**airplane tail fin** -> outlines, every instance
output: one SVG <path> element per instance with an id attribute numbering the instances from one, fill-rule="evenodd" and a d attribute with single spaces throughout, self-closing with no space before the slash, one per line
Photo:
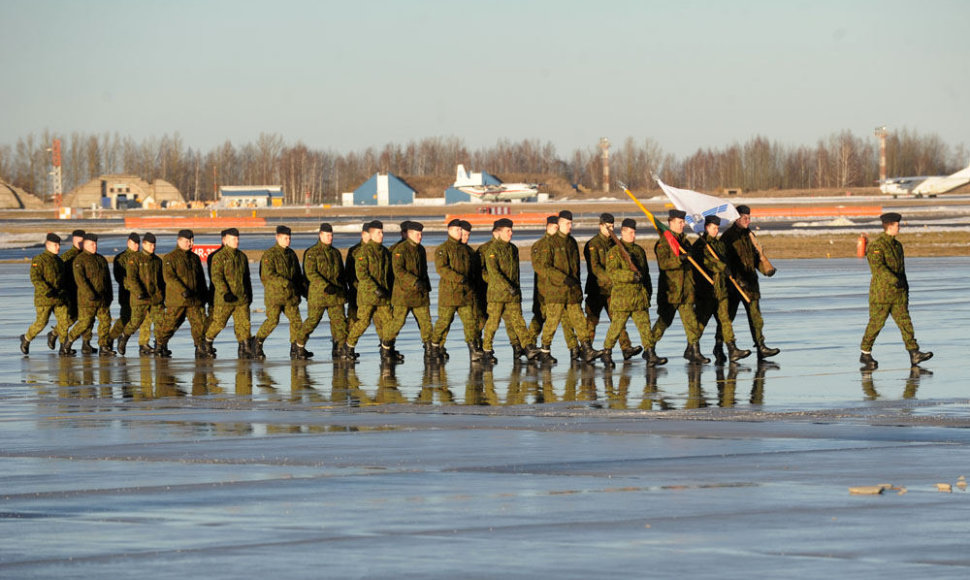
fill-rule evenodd
<path id="1" fill-rule="evenodd" d="M 474 185 L 471 178 L 470 174 L 466 171 L 463 164 L 458 164 L 456 172 L 456 177 L 455 186 L 461 186 Z"/>

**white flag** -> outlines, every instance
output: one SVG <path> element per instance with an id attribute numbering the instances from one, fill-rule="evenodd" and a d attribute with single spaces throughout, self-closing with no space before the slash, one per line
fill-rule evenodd
<path id="1" fill-rule="evenodd" d="M 676 208 L 686 212 L 685 222 L 696 233 L 703 233 L 705 217 L 709 215 L 716 215 L 721 218 L 720 228 L 725 228 L 738 218 L 739 214 L 733 205 L 728 201 L 712 196 L 685 189 L 674 188 L 662 182 L 659 178 L 655 177 L 657 182 Z"/>

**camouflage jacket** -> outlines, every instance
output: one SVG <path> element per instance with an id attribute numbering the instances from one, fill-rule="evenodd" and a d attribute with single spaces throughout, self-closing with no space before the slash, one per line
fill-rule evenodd
<path id="1" fill-rule="evenodd" d="M 652 292 L 652 284 L 646 254 L 642 247 L 634 243 L 621 242 L 622 248 L 626 250 L 633 264 L 639 273 L 639 280 L 635 280 L 635 273 L 623 256 L 620 247 L 614 243 L 606 257 L 606 270 L 612 282 L 611 308 L 620 311 L 636 311 L 649 309 Z"/>
<path id="2" fill-rule="evenodd" d="M 386 247 L 374 241 L 369 241 L 361 247 L 355 255 L 355 267 L 357 282 L 357 306 L 369 305 L 384 306 L 390 304 L 391 291 L 393 283 L 393 277 L 390 253 Z"/>
<path id="3" fill-rule="evenodd" d="M 325 244 L 319 241 L 306 250 L 303 257 L 303 273 L 308 285 L 307 302 L 316 306 L 326 307 L 343 305 L 346 301 L 347 297 L 343 259 L 339 251 L 330 244 Z"/>
<path id="4" fill-rule="evenodd" d="M 750 238 L 750 230 L 733 224 L 721 237 L 722 244 L 724 244 L 728 267 L 738 281 L 746 286 L 745 291 L 753 300 L 760 297 L 758 274 L 757 268 L 761 258 Z"/>
<path id="5" fill-rule="evenodd" d="M 109 267 L 106 259 L 98 253 L 82 252 L 73 261 L 73 267 L 74 279 L 77 286 L 77 298 L 79 307 L 94 307 L 110 305 L 113 298 L 113 286 Z"/>
<path id="6" fill-rule="evenodd" d="M 228 246 L 224 246 L 214 253 L 211 263 L 210 277 L 212 292 L 213 304 L 217 306 L 222 305 L 228 305 L 251 304 L 253 298 L 248 258 L 243 251 Z M 224 296 L 229 292 L 236 297 L 235 301 L 227 303 Z"/>
<path id="7" fill-rule="evenodd" d="M 607 272 L 606 264 L 607 254 L 616 244 L 613 239 L 602 235 L 602 232 L 598 234 L 586 242 L 583 251 L 585 261 L 587 265 L 587 278 L 585 286 L 585 291 L 588 296 L 600 296 L 605 297 L 610 295 L 613 284 L 611 277 Z"/>
<path id="8" fill-rule="evenodd" d="M 82 251 L 72 246 L 61 256 L 65 269 L 65 289 L 67 293 L 67 300 L 69 304 L 76 304 L 77 298 L 77 286 L 73 274 L 73 263 L 76 258 Z"/>
<path id="9" fill-rule="evenodd" d="M 394 277 L 391 303 L 395 306 L 409 307 L 430 306 L 430 281 L 427 260 L 427 252 L 423 245 L 417 244 L 407 239 L 396 243 L 390 250 Z"/>
<path id="10" fill-rule="evenodd" d="M 676 255 L 664 236 L 661 236 L 655 245 L 655 252 L 660 270 L 660 274 L 658 286 L 658 303 L 666 303 L 671 305 L 694 304 L 694 282 L 691 270 L 693 268 L 689 261 L 682 260 L 680 256 Z M 690 253 L 691 245 L 683 233 L 675 237 L 685 252 Z"/>
<path id="11" fill-rule="evenodd" d="M 264 302 L 267 306 L 272 305 L 298 305 L 305 290 L 305 283 L 302 270 L 296 253 L 290 247 L 284 248 L 278 244 L 274 244 L 271 248 L 265 251 L 260 262 L 259 273 L 264 289 Z"/>
<path id="12" fill-rule="evenodd" d="M 164 303 L 165 293 L 165 284 L 162 272 L 162 259 L 153 253 L 148 253 L 143 250 L 134 254 L 127 262 L 126 287 L 131 297 L 131 305 L 160 305 Z"/>
<path id="13" fill-rule="evenodd" d="M 542 295 L 545 303 L 566 304 L 574 304 L 582 302 L 582 294 L 578 246 L 573 238 L 560 233 L 553 236 L 546 236 L 548 242 L 542 246 L 539 255 L 533 255 L 533 263 L 539 276 L 539 291 Z M 574 281 L 573 285 L 566 284 L 568 279 Z"/>
<path id="14" fill-rule="evenodd" d="M 113 276 L 119 287 L 119 302 L 123 304 L 129 301 L 128 291 L 125 285 L 127 274 L 127 263 L 137 252 L 127 248 L 115 255 L 112 265 L 112 270 Z"/>
<path id="15" fill-rule="evenodd" d="M 702 265 L 713 281 L 713 285 L 699 272 L 694 268 L 694 275 L 695 291 L 697 299 L 705 299 L 724 300 L 728 298 L 727 282 L 729 271 L 727 267 L 725 246 L 722 241 L 705 233 L 692 246 L 691 255 L 698 264 Z M 711 254 L 709 247 L 716 253 L 717 257 Z"/>
<path id="16" fill-rule="evenodd" d="M 546 234 L 533 243 L 530 251 L 534 274 L 533 279 L 533 310 L 536 311 L 537 307 L 545 303 L 543 295 L 540 291 L 541 281 L 540 283 L 539 264 L 546 259 L 544 255 L 548 250 L 547 246 L 552 237 Z"/>
<path id="17" fill-rule="evenodd" d="M 65 287 L 65 266 L 59 255 L 46 250 L 32 259 L 30 273 L 30 279 L 34 287 L 34 304 L 38 307 L 65 305 L 67 298 Z M 57 293 L 53 297 L 48 297 L 48 293 Z"/>
<path id="18" fill-rule="evenodd" d="M 162 258 L 162 267 L 165 286 L 165 304 L 167 308 L 194 307 L 204 305 L 208 292 L 204 271 L 199 256 L 191 251 L 185 251 L 177 247 Z M 182 296 L 187 292 L 189 296 Z"/>
<path id="19" fill-rule="evenodd" d="M 358 243 L 350 247 L 347 252 L 345 262 L 346 266 L 344 272 L 344 284 L 347 289 L 348 302 L 356 305 L 356 299 L 358 283 L 355 265 L 356 263 L 356 255 L 364 245 L 360 241 Z"/>
<path id="20" fill-rule="evenodd" d="M 908 282 L 905 271 L 904 260 L 904 251 L 901 243 L 893 236 L 883 233 L 868 245 L 866 253 L 871 272 L 871 279 L 869 291 L 869 299 L 871 303 L 891 303 L 908 299 Z"/>
<path id="21" fill-rule="evenodd" d="M 457 307 L 474 305 L 475 295 L 473 286 L 474 274 L 472 270 L 475 261 L 473 256 L 474 252 L 470 247 L 448 236 L 448 239 L 437 248 L 435 255 L 436 270 L 440 278 L 438 293 L 438 300 L 439 306 L 448 307 Z"/>
<path id="22" fill-rule="evenodd" d="M 520 283 L 520 267 L 517 247 L 512 243 L 501 240 L 493 240 L 486 249 L 485 258 L 485 270 L 487 281 L 487 302 L 505 303 L 522 302 Z"/>

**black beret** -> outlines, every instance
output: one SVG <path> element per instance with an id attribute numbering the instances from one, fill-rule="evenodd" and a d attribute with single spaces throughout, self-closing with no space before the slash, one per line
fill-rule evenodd
<path id="1" fill-rule="evenodd" d="M 188 229 L 184 229 L 179 231 L 177 236 L 178 238 L 193 239 L 194 237 L 193 231 Z"/>
<path id="2" fill-rule="evenodd" d="M 880 219 L 883 224 L 897 223 L 902 221 L 902 217 L 901 214 L 894 212 L 889 212 L 881 215 Z"/>
<path id="3" fill-rule="evenodd" d="M 383 223 L 379 220 L 374 220 L 370 222 L 368 230 L 369 229 L 376 229 L 383 230 Z"/>
<path id="4" fill-rule="evenodd" d="M 319 232 L 326 232 L 333 233 L 333 229 L 331 224 L 325 222 L 320 224 L 319 228 Z"/>
<path id="5" fill-rule="evenodd" d="M 558 224 L 558 219 L 559 219 L 557 215 L 551 215 L 553 216 L 548 216 L 546 219 L 546 223 L 547 225 Z"/>
<path id="6" fill-rule="evenodd" d="M 230 228 L 223 230 L 222 235 L 223 236 L 230 236 L 239 237 L 239 232 L 237 228 Z"/>
<path id="7" fill-rule="evenodd" d="M 678 209 L 671 209 L 668 213 L 668 218 L 672 219 L 675 218 L 686 219 L 686 212 Z"/>
<path id="8" fill-rule="evenodd" d="M 408 231 L 415 231 L 422 232 L 424 228 L 423 223 L 412 221 L 408 221 Z"/>
<path id="9" fill-rule="evenodd" d="M 280 225 L 276 227 L 276 235 L 291 235 L 291 229 L 287 226 L 284 225 Z"/>
<path id="10" fill-rule="evenodd" d="M 465 220 L 461 220 L 460 223 L 460 227 L 465 231 L 471 232 L 472 231 L 472 227 L 471 223 Z"/>
<path id="11" fill-rule="evenodd" d="M 370 222 L 366 222 L 364 223 L 363 223 L 361 232 L 365 232 L 369 230 L 370 226 Z"/>
<path id="12" fill-rule="evenodd" d="M 718 215 L 710 215 L 706 216 L 704 222 L 705 226 L 713 224 L 720 225 L 721 219 Z"/>
<path id="13" fill-rule="evenodd" d="M 84 241 L 92 241 L 97 242 L 98 240 L 98 235 L 93 233 L 85 233 L 83 237 Z"/>
<path id="14" fill-rule="evenodd" d="M 72 232 L 72 237 L 81 237 L 83 238 L 85 234 L 85 230 L 77 229 Z"/>
<path id="15" fill-rule="evenodd" d="M 573 219 L 573 215 L 571 211 L 567 210 L 563 210 L 558 213 L 558 218 L 572 221 Z"/>
<path id="16" fill-rule="evenodd" d="M 131 232 L 129 236 L 128 235 L 128 240 L 135 242 L 136 244 L 140 243 L 140 239 L 139 235 L 135 232 Z"/>
<path id="17" fill-rule="evenodd" d="M 45 242 L 61 243 L 61 238 L 57 235 L 53 233 L 47 233 Z"/>
<path id="18" fill-rule="evenodd" d="M 514 224 L 512 220 L 508 218 L 502 218 L 493 222 L 493 230 L 501 228 L 506 228 L 504 227 L 512 228 Z"/>
<path id="19" fill-rule="evenodd" d="M 736 207 L 737 212 L 742 215 L 750 215 L 751 211 L 750 207 L 746 205 L 740 205 Z"/>
<path id="20" fill-rule="evenodd" d="M 636 230 L 636 221 L 631 218 L 625 218 L 621 224 L 621 228 L 628 228 Z"/>
<path id="21" fill-rule="evenodd" d="M 407 231 L 408 231 L 412 222 L 410 220 L 406 220 L 402 222 L 401 222 L 399 228 L 400 226 L 400 231 L 403 233 Z"/>
<path id="22" fill-rule="evenodd" d="M 614 216 L 609 213 L 602 213 L 599 219 L 599 224 L 614 224 L 615 220 Z"/>
<path id="23" fill-rule="evenodd" d="M 460 220 L 456 218 L 451 220 L 450 220 L 447 225 L 448 228 L 457 227 L 461 227 L 461 220 Z"/>
<path id="24" fill-rule="evenodd" d="M 145 243 L 150 243 L 154 244 L 156 243 L 156 239 L 155 235 L 150 232 L 147 233 L 143 235 L 142 242 Z"/>

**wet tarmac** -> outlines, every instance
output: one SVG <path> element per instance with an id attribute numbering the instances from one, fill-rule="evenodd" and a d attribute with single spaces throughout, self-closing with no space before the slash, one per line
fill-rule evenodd
<path id="1" fill-rule="evenodd" d="M 552 347 L 562 362 L 549 369 L 513 365 L 502 328 L 497 336 L 499 362 L 491 371 L 468 367 L 457 319 L 448 344 L 452 359 L 441 369 L 425 370 L 416 326 L 409 322 L 397 343 L 407 360 L 393 368 L 381 368 L 372 330 L 360 342 L 361 365 L 331 365 L 325 322 L 308 347 L 318 354 L 311 362 L 289 362 L 285 318 L 266 344 L 267 362 L 237 361 L 230 328 L 216 341 L 220 359 L 196 363 L 186 327 L 171 341 L 174 359 L 80 357 L 61 360 L 36 339 L 27 358 L 20 355 L 16 338 L 33 319 L 27 265 L 1 263 L 0 358 L 0 534 L 0 577 L 236 577 L 245 573 L 283 577 L 541 577 L 668 576 L 744 578 L 755 576 L 966 577 L 970 560 L 966 555 L 968 495 L 960 488 L 941 494 L 934 485 L 970 474 L 970 390 L 962 362 L 970 353 L 969 258 L 908 259 L 912 314 L 921 346 L 937 353 L 920 372 L 911 370 L 896 327 L 889 321 L 873 351 L 881 367 L 871 374 L 858 371 L 858 343 L 867 318 L 868 268 L 863 260 L 777 260 L 778 275 L 762 284 L 767 342 L 783 351 L 768 364 L 692 367 L 679 358 L 685 341 L 677 321 L 657 349 L 672 362 L 651 372 L 639 358 L 613 370 L 570 367 L 561 338 Z M 848 487 L 885 483 L 906 487 L 908 493 L 850 497 Z M 739 327 L 739 346 L 751 341 Z"/>

